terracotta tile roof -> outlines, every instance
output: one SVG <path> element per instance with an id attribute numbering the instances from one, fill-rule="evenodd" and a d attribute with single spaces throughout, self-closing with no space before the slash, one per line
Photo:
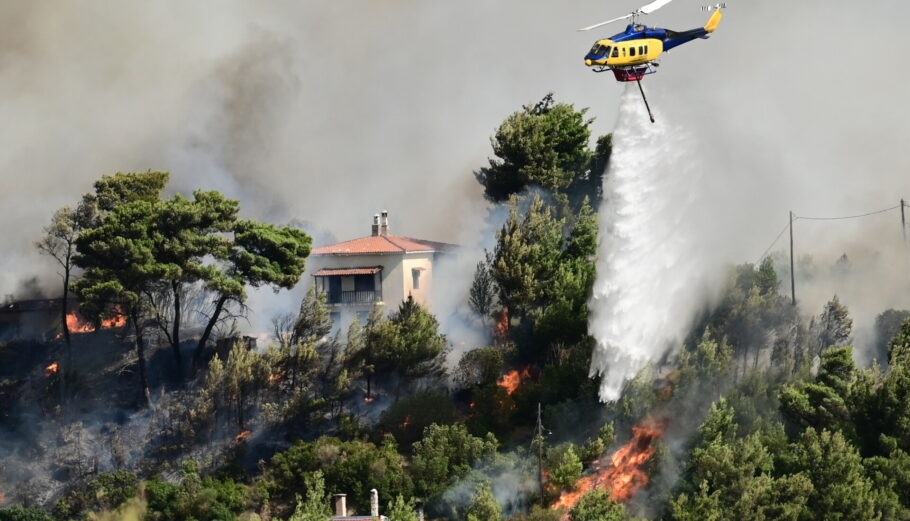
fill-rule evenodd
<path id="1" fill-rule="evenodd" d="M 382 266 L 378 267 L 352 268 L 322 269 L 313 274 L 313 276 L 338 276 L 361 275 L 367 275 L 374 274 L 382 270 Z"/>
<path id="2" fill-rule="evenodd" d="M 317 248 L 312 251 L 310 255 L 351 255 L 374 254 L 401 254 L 413 252 L 446 252 L 454 249 L 457 245 L 393 235 L 386 236 L 375 236 L 365 237 Z"/>

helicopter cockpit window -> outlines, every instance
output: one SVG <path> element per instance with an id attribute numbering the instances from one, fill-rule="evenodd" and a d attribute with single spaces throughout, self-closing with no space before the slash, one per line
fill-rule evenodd
<path id="1" fill-rule="evenodd" d="M 607 58 L 610 54 L 611 48 L 611 46 L 604 46 L 602 54 L 603 56 L 607 56 Z"/>
<path id="2" fill-rule="evenodd" d="M 618 58 L 619 56 L 619 49 L 618 47 L 614 47 L 612 53 L 612 57 L 614 58 Z"/>

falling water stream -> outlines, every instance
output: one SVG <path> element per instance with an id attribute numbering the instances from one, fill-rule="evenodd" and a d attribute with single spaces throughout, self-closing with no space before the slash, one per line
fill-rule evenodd
<path id="1" fill-rule="evenodd" d="M 636 85 L 630 82 L 622 96 L 613 141 L 613 149 L 609 168 L 604 178 L 604 196 L 600 212 L 601 232 L 596 280 L 592 296 L 590 329 L 597 340 L 590 371 L 592 376 L 601 376 L 600 397 L 606 401 L 618 399 L 624 383 L 649 362 L 655 362 L 676 343 L 690 324 L 702 293 L 699 238 L 704 223 L 698 224 L 699 176 L 693 157 L 691 138 L 683 129 L 675 126 L 657 111 L 655 125 L 650 122 Z"/>

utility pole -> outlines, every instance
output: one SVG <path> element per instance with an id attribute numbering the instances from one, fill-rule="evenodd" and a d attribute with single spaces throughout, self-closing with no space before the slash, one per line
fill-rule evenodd
<path id="1" fill-rule="evenodd" d="M 791 287 L 792 305 L 796 307 L 795 286 L 795 272 L 794 259 L 793 236 L 793 225 L 794 219 L 793 212 L 791 211 L 789 212 L 790 222 L 789 226 L 790 244 L 790 255 Z"/>
<path id="2" fill-rule="evenodd" d="M 906 246 L 907 243 L 906 226 L 905 207 L 906 205 L 903 197 L 900 202 L 901 209 L 902 231 L 903 239 Z"/>
<path id="3" fill-rule="evenodd" d="M 538 403 L 537 422 L 535 433 L 534 441 L 537 445 L 538 473 L 538 480 L 540 495 L 540 501 L 542 507 L 545 502 L 543 476 L 543 467 L 542 463 L 543 457 L 543 451 L 544 439 L 542 421 L 542 413 L 541 402 Z"/>

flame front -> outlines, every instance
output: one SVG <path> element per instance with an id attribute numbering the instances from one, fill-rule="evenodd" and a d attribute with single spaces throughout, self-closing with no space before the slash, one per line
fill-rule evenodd
<path id="1" fill-rule="evenodd" d="M 508 338 L 510 326 L 510 319 L 508 307 L 503 307 L 500 318 L 497 322 L 494 333 L 497 340 L 504 343 Z"/>
<path id="2" fill-rule="evenodd" d="M 236 443 L 241 441 L 252 433 L 252 431 L 250 430 L 245 430 L 236 436 L 235 439 Z"/>
<path id="3" fill-rule="evenodd" d="M 499 386 L 504 388 L 510 396 L 514 395 L 522 384 L 524 380 L 531 378 L 531 366 L 526 366 L 523 371 L 513 370 L 502 376 L 497 383 Z"/>
<path id="4" fill-rule="evenodd" d="M 49 378 L 58 373 L 59 369 L 59 362 L 54 362 L 45 368 L 44 373 L 45 378 Z"/>
<path id="5" fill-rule="evenodd" d="M 498 382 L 498 385 L 504 388 L 511 397 L 518 389 L 521 383 L 521 376 L 519 370 L 513 370 L 502 376 Z"/>
<path id="6" fill-rule="evenodd" d="M 93 332 L 96 328 L 89 322 L 81 319 L 81 317 L 74 311 L 66 314 L 66 322 L 68 330 L 72 333 L 82 333 Z"/>
<path id="7" fill-rule="evenodd" d="M 66 315 L 66 322 L 68 330 L 72 333 L 86 333 L 95 331 L 95 325 L 81 317 L 78 312 L 74 310 Z M 102 329 L 109 329 L 120 328 L 126 326 L 127 320 L 126 315 L 122 312 L 120 307 L 116 306 L 113 310 L 114 314 L 111 318 L 104 319 L 100 322 Z"/>
<path id="8" fill-rule="evenodd" d="M 101 321 L 102 328 L 120 328 L 126 326 L 126 316 L 121 313 L 110 318 Z"/>
<path id="9" fill-rule="evenodd" d="M 585 494 L 595 489 L 610 490 L 612 500 L 623 502 L 628 501 L 637 491 L 648 484 L 650 478 L 644 469 L 645 464 L 653 457 L 656 449 L 654 442 L 663 435 L 666 428 L 666 421 L 649 419 L 637 426 L 633 427 L 633 437 L 628 443 L 619 449 L 607 461 L 603 459 L 593 462 L 591 473 L 583 477 L 576 483 L 575 491 L 562 493 L 552 508 L 569 510 L 575 506 Z"/>

